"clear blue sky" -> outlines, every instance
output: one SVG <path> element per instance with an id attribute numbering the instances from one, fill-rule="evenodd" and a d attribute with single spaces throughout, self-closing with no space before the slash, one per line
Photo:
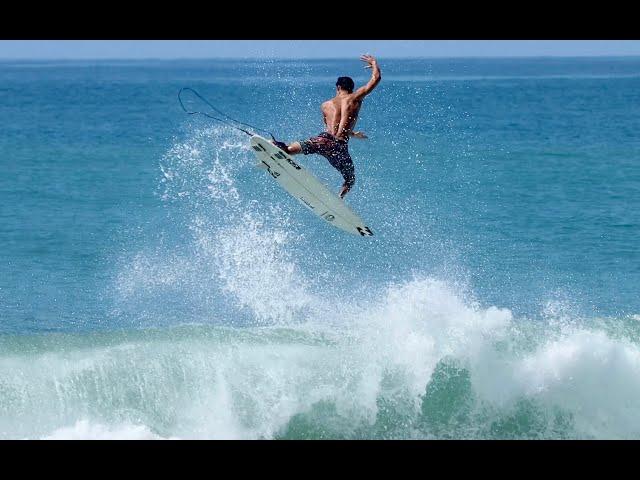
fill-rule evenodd
<path id="1" fill-rule="evenodd" d="M 255 57 L 266 58 L 328 58 L 353 57 L 363 53 L 370 53 L 382 57 L 453 57 L 540 56 L 565 56 L 640 55 L 640 41 L 636 40 L 457 40 L 238 40 L 41 40 L 0 40 L 0 59 L 123 59 L 146 58 L 154 59 Z"/>

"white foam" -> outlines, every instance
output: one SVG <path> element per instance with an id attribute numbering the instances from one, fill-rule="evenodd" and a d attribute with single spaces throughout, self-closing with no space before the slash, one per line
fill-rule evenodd
<path id="1" fill-rule="evenodd" d="M 78 420 L 74 425 L 67 427 L 60 428 L 48 435 L 41 438 L 43 440 L 161 440 L 163 438 L 153 433 L 148 427 L 141 425 L 122 425 L 110 426 L 98 423 L 92 423 L 87 420 Z"/>
<path id="2" fill-rule="evenodd" d="M 525 395 L 539 398 L 548 405 L 562 408 L 573 413 L 577 429 L 586 435 L 598 438 L 632 438 L 637 436 L 640 430 L 640 349 L 628 341 L 610 338 L 603 332 L 582 330 L 570 334 L 563 338 L 549 342 L 535 352 L 516 363 L 515 372 L 520 386 Z"/>
<path id="3" fill-rule="evenodd" d="M 544 407 L 548 415 L 553 416 L 555 411 L 570 414 L 576 434 L 588 438 L 636 438 L 640 432 L 640 348 L 628 340 L 612 338 L 602 331 L 573 328 L 565 330 L 548 339 L 530 353 L 506 356 L 493 352 L 490 358 L 481 358 L 473 368 L 474 380 L 474 391 L 486 402 L 504 411 L 514 408 L 518 400 L 529 399 Z"/>
<path id="4" fill-rule="evenodd" d="M 508 309 L 484 308 L 468 300 L 453 286 L 441 280 L 424 278 L 391 285 L 375 301 L 362 299 L 353 303 L 335 298 L 327 299 L 340 314 L 341 322 L 328 323 L 321 317 L 282 332 L 278 329 L 233 329 L 203 336 L 181 336 L 122 343 L 92 349 L 69 347 L 36 355 L 0 357 L 0 372 L 6 397 L 0 410 L 4 434 L 13 437 L 27 427 L 13 423 L 14 418 L 32 419 L 29 436 L 44 438 L 96 439 L 217 438 L 275 438 L 296 415 L 306 413 L 320 403 L 333 405 L 338 418 L 336 429 L 346 436 L 377 421 L 380 402 L 383 398 L 397 406 L 404 402 L 410 419 L 420 414 L 421 399 L 438 362 L 450 356 L 467 366 L 478 405 L 489 413 L 484 422 L 510 415 L 522 399 L 535 402 L 550 419 L 558 410 L 569 414 L 575 436 L 591 438 L 636 438 L 640 432 L 640 349 L 630 341 L 612 338 L 602 331 L 571 327 L 537 339 L 538 344 L 516 349 L 517 328 Z M 97 410 L 103 419 L 123 409 L 145 422 L 94 422 L 81 417 L 89 410 Z M 77 413 L 80 417 L 67 427 L 39 433 L 38 424 L 61 423 Z M 469 431 L 487 426 L 469 424 Z"/>
<path id="5" fill-rule="evenodd" d="M 390 286 L 380 301 L 353 309 L 347 317 L 347 326 L 356 341 L 351 362 L 357 362 L 366 374 L 361 380 L 371 384 L 361 387 L 358 402 L 368 392 L 368 398 L 365 402 L 374 414 L 376 400 L 383 390 L 382 386 L 390 375 L 396 379 L 396 387 L 407 390 L 417 410 L 422 395 L 438 362 L 449 356 L 465 358 L 486 347 L 502 335 L 511 320 L 511 314 L 508 310 L 493 308 L 484 309 L 476 305 L 466 303 L 453 286 L 436 279 L 424 278 Z"/>
<path id="6" fill-rule="evenodd" d="M 238 171 L 247 166 L 249 148 L 244 135 L 224 127 L 212 127 L 194 130 L 185 141 L 175 143 L 164 156 L 160 165 L 163 176 L 160 183 L 162 188 L 161 199 L 166 200 L 189 200 L 193 206 L 204 199 L 223 202 L 226 206 L 239 200 L 239 194 L 234 179 Z"/>
<path id="7" fill-rule="evenodd" d="M 254 215 L 246 213 L 238 224 L 234 224 L 221 228 L 213 238 L 203 235 L 199 237 L 200 243 L 215 258 L 222 290 L 235 298 L 239 306 L 250 308 L 258 322 L 275 322 L 282 325 L 291 323 L 299 313 L 315 301 L 307 292 L 305 276 L 300 270 L 293 259 L 290 249 L 295 239 L 293 235 L 283 228 L 268 227 Z"/>

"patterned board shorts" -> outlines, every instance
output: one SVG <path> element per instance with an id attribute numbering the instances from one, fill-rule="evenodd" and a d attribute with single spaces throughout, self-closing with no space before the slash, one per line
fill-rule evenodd
<path id="1" fill-rule="evenodd" d="M 345 180 L 344 185 L 351 189 L 355 182 L 355 177 L 354 166 L 348 150 L 348 142 L 339 140 L 333 135 L 327 132 L 322 132 L 317 136 L 301 142 L 300 142 L 303 155 L 318 154 L 326 158 L 332 166 L 340 172 Z"/>

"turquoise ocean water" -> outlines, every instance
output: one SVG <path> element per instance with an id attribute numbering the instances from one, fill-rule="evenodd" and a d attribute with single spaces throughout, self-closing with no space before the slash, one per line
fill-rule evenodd
<path id="1" fill-rule="evenodd" d="M 359 238 L 330 227 L 302 207 L 257 168 L 246 135 L 211 121 L 185 115 L 175 98 L 180 87 L 193 87 L 230 116 L 270 130 L 287 142 L 321 132 L 320 102 L 333 95 L 336 76 L 350 75 L 361 85 L 369 76 L 357 59 L 312 61 L 3 62 L 0 71 L 0 438 L 640 438 L 640 58 L 380 60 L 384 80 L 363 106 L 358 126 L 370 139 L 350 142 L 358 179 L 346 201 L 376 233 L 373 238 Z M 336 192 L 342 179 L 322 157 L 308 156 L 299 160 Z"/>

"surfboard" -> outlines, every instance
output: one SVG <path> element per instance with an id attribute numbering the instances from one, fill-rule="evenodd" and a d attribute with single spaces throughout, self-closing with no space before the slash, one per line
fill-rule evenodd
<path id="1" fill-rule="evenodd" d="M 253 135 L 250 140 L 252 148 L 259 162 L 256 166 L 266 171 L 280 186 L 308 209 L 326 222 L 351 234 L 362 236 L 372 236 L 373 232 L 364 223 L 360 217 L 353 212 L 339 196 L 329 191 L 327 187 L 288 154 L 264 138 L 258 135 Z"/>

